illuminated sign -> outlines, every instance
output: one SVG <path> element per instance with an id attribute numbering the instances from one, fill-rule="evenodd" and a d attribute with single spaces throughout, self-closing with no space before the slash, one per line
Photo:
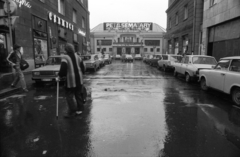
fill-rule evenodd
<path id="1" fill-rule="evenodd" d="M 54 21 L 52 22 L 56 23 L 61 26 L 69 29 L 73 31 L 74 30 L 74 26 L 70 23 L 66 21 L 63 19 L 62 19 L 51 12 L 50 11 L 48 15 L 49 19 L 49 20 Z"/>
<path id="2" fill-rule="evenodd" d="M 86 36 L 86 32 L 82 31 L 84 30 L 78 29 L 78 33 L 81 35 L 85 37 Z"/>
<path id="3" fill-rule="evenodd" d="M 17 3 L 18 3 L 19 8 L 21 8 L 21 6 L 24 6 L 28 8 L 31 8 L 31 4 L 26 0 L 13 0 Z"/>
<path id="4" fill-rule="evenodd" d="M 149 22 L 131 23 L 133 22 L 120 23 L 116 23 L 112 22 L 113 23 L 104 23 L 104 30 L 134 30 L 132 31 L 140 30 L 140 31 L 142 30 L 147 31 L 152 30 L 153 24 Z"/>

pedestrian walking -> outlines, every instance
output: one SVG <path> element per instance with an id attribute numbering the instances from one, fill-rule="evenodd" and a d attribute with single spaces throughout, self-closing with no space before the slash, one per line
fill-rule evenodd
<path id="1" fill-rule="evenodd" d="M 71 43 L 67 43 L 65 47 L 66 55 L 62 55 L 62 59 L 59 74 L 58 74 L 60 78 L 66 77 L 65 82 L 65 96 L 67 101 L 68 107 L 68 111 L 66 115 L 63 117 L 68 118 L 73 117 L 73 116 L 82 114 L 84 110 L 83 88 L 83 75 L 85 71 L 85 68 L 83 62 L 79 56 L 75 53 L 74 47 Z M 74 97 L 75 99 L 77 104 L 77 108 L 74 104 Z"/>
<path id="2" fill-rule="evenodd" d="M 7 60 L 12 66 L 15 71 L 15 75 L 14 80 L 11 85 L 12 88 L 16 88 L 15 87 L 20 80 L 21 84 L 21 85 L 24 92 L 28 92 L 26 85 L 26 84 L 25 80 L 24 75 L 20 67 L 20 63 L 23 58 L 23 51 L 21 46 L 16 44 L 13 47 L 13 51 L 8 55 Z"/>

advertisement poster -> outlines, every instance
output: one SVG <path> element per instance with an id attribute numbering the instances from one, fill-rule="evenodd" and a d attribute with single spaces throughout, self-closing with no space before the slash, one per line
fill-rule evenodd
<path id="1" fill-rule="evenodd" d="M 36 68 L 40 67 L 44 65 L 48 57 L 47 46 L 47 41 L 45 40 L 34 38 L 34 50 L 35 62 L 35 66 Z"/>

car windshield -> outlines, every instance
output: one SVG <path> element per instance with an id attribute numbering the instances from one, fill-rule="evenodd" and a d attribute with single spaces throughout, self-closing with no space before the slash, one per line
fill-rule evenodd
<path id="1" fill-rule="evenodd" d="M 205 64 L 216 65 L 216 63 L 217 63 L 215 59 L 211 57 L 205 57 L 199 56 L 197 57 L 193 57 L 192 61 L 194 65 L 195 64 Z"/>
<path id="2" fill-rule="evenodd" d="M 61 63 L 61 57 L 49 57 L 47 61 L 46 60 L 46 65 L 60 65 Z"/>
<path id="3" fill-rule="evenodd" d="M 170 56 L 170 61 L 179 62 L 181 62 L 182 58 L 182 56 Z"/>
<path id="4" fill-rule="evenodd" d="M 82 60 L 86 60 L 84 61 L 89 60 L 91 59 L 91 56 L 82 56 L 82 58 L 81 56 Z"/>

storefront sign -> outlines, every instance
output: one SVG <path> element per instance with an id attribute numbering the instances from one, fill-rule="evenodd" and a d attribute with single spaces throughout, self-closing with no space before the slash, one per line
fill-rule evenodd
<path id="1" fill-rule="evenodd" d="M 104 30 L 146 30 L 144 31 L 152 30 L 152 25 L 154 24 L 145 22 L 137 23 L 132 23 L 126 22 L 128 23 L 104 23 Z"/>
<path id="2" fill-rule="evenodd" d="M 79 34 L 85 37 L 86 36 L 86 32 L 85 32 L 79 28 L 78 31 Z"/>
<path id="3" fill-rule="evenodd" d="M 18 3 L 19 8 L 21 8 L 21 6 L 24 6 L 28 8 L 31 8 L 31 6 L 30 2 L 26 1 L 28 0 L 12 0 L 15 1 L 17 3 Z"/>
<path id="4" fill-rule="evenodd" d="M 52 22 L 56 23 L 61 26 L 71 30 L 73 31 L 74 30 L 74 26 L 70 23 L 66 21 L 63 19 L 62 19 L 56 15 L 51 12 L 50 11 L 48 15 L 49 19 L 49 20 L 54 21 Z"/>

